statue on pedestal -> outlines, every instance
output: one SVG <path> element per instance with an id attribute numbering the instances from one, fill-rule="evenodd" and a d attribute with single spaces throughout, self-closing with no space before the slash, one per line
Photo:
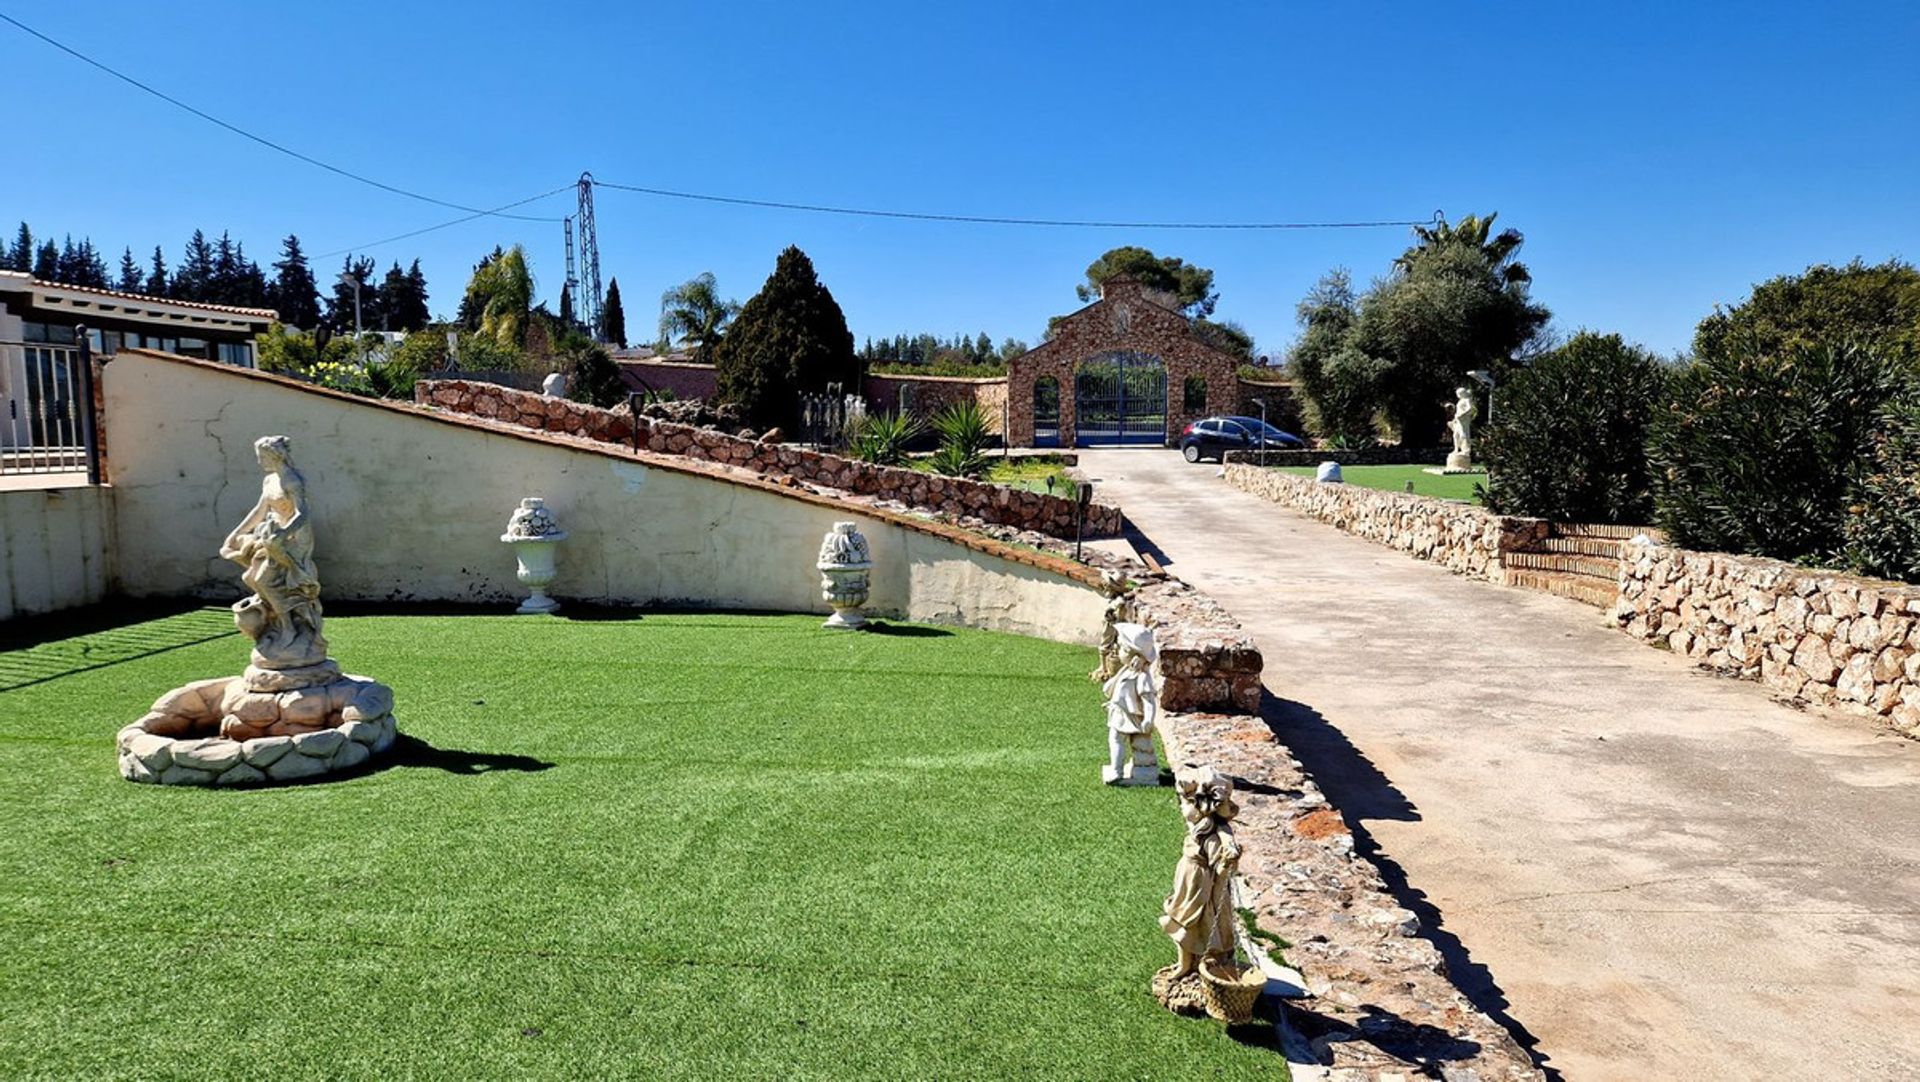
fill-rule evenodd
<path id="1" fill-rule="evenodd" d="M 1447 459 L 1447 469 L 1466 470 L 1471 468 L 1471 428 L 1478 412 L 1471 387 L 1461 386 L 1456 389 L 1456 399 L 1448 411 L 1448 427 L 1452 437 L 1452 450 Z"/>
<path id="2" fill-rule="evenodd" d="M 232 605 L 237 627 L 255 643 L 251 660 L 256 667 L 275 671 L 317 665 L 327 660 L 327 645 L 321 631 L 320 581 L 313 561 L 314 535 L 307 504 L 304 478 L 291 462 L 289 440 L 284 436 L 267 436 L 254 443 L 255 455 L 264 472 L 260 497 L 250 511 L 220 545 L 219 555 L 242 566 L 241 581 L 254 595 Z"/>
<path id="3" fill-rule="evenodd" d="M 1104 683 L 1109 734 L 1109 761 L 1101 773 L 1105 784 L 1158 785 L 1159 767 L 1152 737 L 1159 710 L 1157 686 L 1151 668 L 1158 656 L 1151 629 L 1139 624 L 1123 622 L 1112 625 L 1120 656 L 1118 671 Z"/>

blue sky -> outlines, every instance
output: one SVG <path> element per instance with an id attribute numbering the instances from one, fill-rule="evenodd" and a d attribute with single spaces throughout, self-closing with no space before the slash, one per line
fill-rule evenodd
<path id="1" fill-rule="evenodd" d="M 1560 329 L 1612 330 L 1663 352 L 1685 348 L 1700 317 L 1765 278 L 1818 262 L 1920 257 L 1920 4 L 1874 4 L 1040 4 L 378 4 L 106 3 L 21 7 L 0 1 L 0 10 L 227 120 L 349 169 L 456 202 L 491 207 L 563 184 L 587 169 L 603 180 L 748 197 L 943 213 L 1108 219 L 1293 221 L 1420 218 L 1493 211 L 1528 237 L 1523 256 Z M 1014 228 L 870 220 L 696 204 L 602 190 L 596 203 L 604 277 L 619 278 L 635 338 L 650 330 L 659 291 L 707 269 L 744 300 L 790 242 L 808 250 L 859 337 L 926 331 L 1037 339 L 1048 316 L 1076 308 L 1073 288 L 1090 260 L 1113 245 L 1138 243 L 1216 269 L 1221 318 L 1240 320 L 1276 356 L 1294 335 L 1293 305 L 1325 269 L 1344 265 L 1364 284 L 1407 244 L 1406 230 L 1227 233 Z M 0 24 L 12 158 L 0 184 L 0 220 L 90 236 L 113 255 L 162 243 L 173 262 L 191 229 L 230 230 L 265 264 L 291 231 L 316 255 L 449 220 L 456 213 L 358 185 L 241 140 Z M 472 263 L 495 244 L 525 243 L 544 297 L 556 298 L 563 276 L 560 225 L 484 219 L 365 251 L 381 261 L 423 259 L 436 313 L 451 313 Z M 571 214 L 570 193 L 524 209 Z"/>

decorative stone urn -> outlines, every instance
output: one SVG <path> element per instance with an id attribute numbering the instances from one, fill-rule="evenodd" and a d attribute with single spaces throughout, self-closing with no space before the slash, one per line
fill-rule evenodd
<path id="1" fill-rule="evenodd" d="M 556 612 L 561 605 L 544 592 L 557 575 L 555 548 L 569 536 L 558 525 L 540 497 L 529 497 L 523 499 L 512 515 L 501 541 L 512 546 L 518 563 L 517 574 L 519 581 L 530 589 L 532 595 L 517 607 L 517 614 L 540 614 Z"/>
<path id="2" fill-rule="evenodd" d="M 301 473 L 293 465 L 288 438 L 270 435 L 254 444 L 264 474 L 260 499 L 221 545 L 219 555 L 242 566 L 241 581 L 253 593 L 232 606 L 237 627 L 255 643 L 243 675 L 195 681 L 162 695 L 143 717 L 120 730 L 116 741 L 120 773 L 130 781 L 171 785 L 233 786 L 297 780 L 355 768 L 389 749 L 397 739 L 392 688 L 366 677 L 344 674 L 328 653 L 323 627 L 312 518 Z"/>
<path id="3" fill-rule="evenodd" d="M 816 567 L 822 574 L 823 599 L 833 608 L 833 614 L 822 626 L 831 629 L 857 630 L 865 627 L 866 621 L 860 610 L 869 598 L 871 559 L 867 541 L 852 521 L 840 521 L 824 536 Z"/>

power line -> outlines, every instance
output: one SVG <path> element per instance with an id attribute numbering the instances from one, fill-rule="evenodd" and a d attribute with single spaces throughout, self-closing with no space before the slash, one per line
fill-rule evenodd
<path id="1" fill-rule="evenodd" d="M 431 204 L 468 212 L 474 217 L 491 215 L 522 220 L 552 222 L 558 218 L 499 213 L 444 200 L 382 182 L 367 176 L 330 164 L 227 122 L 64 44 L 0 11 L 0 20 L 85 63 L 148 94 L 228 131 L 292 158 L 338 175 L 388 192 Z"/>
<path id="2" fill-rule="evenodd" d="M 576 183 L 570 182 L 554 189 L 488 210 L 483 210 L 444 222 L 362 244 L 338 249 L 309 257 L 315 261 L 322 260 L 387 244 L 447 228 L 487 216 L 509 217 L 530 220 L 548 222 L 564 220 L 559 218 L 537 218 L 515 215 L 506 215 L 499 212 L 575 189 Z"/>
<path id="3" fill-rule="evenodd" d="M 1156 222 L 1050 219 L 928 213 L 841 207 L 686 192 L 596 180 L 595 186 L 670 198 L 765 208 L 866 217 L 957 223 L 1049 227 L 1186 230 L 1288 230 L 1405 227 L 1430 224 L 1433 219 L 1312 222 Z"/>

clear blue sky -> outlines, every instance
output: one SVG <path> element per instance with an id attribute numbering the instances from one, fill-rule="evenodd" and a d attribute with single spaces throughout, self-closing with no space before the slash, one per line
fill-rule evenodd
<path id="1" fill-rule="evenodd" d="M 740 196 L 945 213 L 1114 219 L 1297 220 L 1411 219 L 1492 211 L 1527 235 L 1523 256 L 1560 329 L 1614 330 L 1663 352 L 1684 348 L 1699 317 L 1765 278 L 1816 262 L 1920 256 L 1920 7 L 1911 3 L 1571 4 L 1081 3 L 930 4 L 118 3 L 23 6 L 0 1 L 0 10 L 225 119 L 350 169 L 457 202 L 490 207 L 566 183 L 585 169 L 605 180 Z M 1275 355 L 1294 337 L 1293 306 L 1318 275 L 1339 264 L 1364 285 L 1406 245 L 1406 230 L 1257 233 L 1155 233 L 890 222 L 694 204 L 602 190 L 597 205 L 604 276 L 619 278 L 634 338 L 649 335 L 660 290 L 707 269 L 741 300 L 756 290 L 787 243 L 808 250 L 859 337 L 924 331 L 1038 338 L 1048 316 L 1071 310 L 1084 265 L 1106 248 L 1133 242 L 1216 269 L 1221 318 L 1240 320 Z M 27 219 L 38 233 L 88 233 L 110 256 L 163 243 L 172 262 L 193 228 L 230 229 L 264 265 L 291 231 L 316 255 L 448 220 L 456 213 L 364 187 L 278 155 L 141 94 L 2 24 L 0 62 L 10 79 L 0 220 Z M 472 263 L 496 244 L 525 243 L 544 298 L 556 298 L 563 278 L 560 225 L 484 219 L 366 251 L 381 261 L 423 259 L 436 313 L 451 313 Z M 571 214 L 570 193 L 526 209 Z"/>

